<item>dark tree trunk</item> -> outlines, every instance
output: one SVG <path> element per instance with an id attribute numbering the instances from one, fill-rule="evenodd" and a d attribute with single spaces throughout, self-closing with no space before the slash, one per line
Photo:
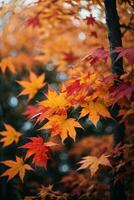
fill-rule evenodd
<path id="1" fill-rule="evenodd" d="M 110 47 L 110 51 L 112 52 L 116 47 L 120 47 L 122 46 L 121 33 L 119 21 L 119 17 L 116 8 L 116 0 L 104 0 L 105 7 L 106 21 L 108 29 L 108 35 Z M 123 68 L 123 60 L 122 58 L 115 62 L 117 55 L 117 53 L 111 53 L 112 67 L 113 74 L 114 73 L 120 75 L 124 73 Z"/>
<path id="2" fill-rule="evenodd" d="M 120 75 L 124 73 L 123 68 L 123 60 L 122 58 L 117 61 L 116 60 L 116 59 L 118 55 L 119 54 L 111 52 L 117 47 L 121 47 L 122 45 L 121 33 L 119 21 L 119 18 L 116 7 L 116 0 L 104 0 L 105 10 L 107 27 L 108 29 L 108 35 L 110 48 L 111 56 L 112 68 L 112 72 L 115 74 Z M 123 144 L 125 133 L 125 129 L 124 124 L 119 125 L 118 123 L 119 119 L 117 116 L 118 116 L 119 106 L 117 105 L 116 104 L 112 110 L 112 114 L 115 119 L 116 119 L 114 133 L 114 145 L 116 145 L 119 143 Z M 126 200 L 123 183 L 119 182 L 118 181 L 115 185 L 113 182 L 113 178 L 111 182 L 110 200 Z"/>

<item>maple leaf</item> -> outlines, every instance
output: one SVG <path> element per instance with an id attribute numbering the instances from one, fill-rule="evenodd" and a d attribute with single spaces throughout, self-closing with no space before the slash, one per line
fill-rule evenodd
<path id="1" fill-rule="evenodd" d="M 126 112 L 123 118 L 128 117 L 126 116 L 134 114 L 134 102 L 132 102 L 129 109 L 127 110 L 126 111 Z"/>
<path id="2" fill-rule="evenodd" d="M 35 124 L 40 123 L 43 121 L 44 121 L 44 119 L 52 115 L 53 114 L 53 110 L 47 107 L 46 108 L 42 106 L 38 106 L 28 105 L 24 113 L 25 116 L 29 119 L 35 119 Z"/>
<path id="3" fill-rule="evenodd" d="M 81 164 L 80 168 L 77 170 L 86 169 L 84 168 L 89 168 L 91 172 L 91 176 L 92 176 L 98 171 L 99 167 L 99 165 L 107 166 L 112 167 L 109 160 L 108 161 L 108 156 L 107 156 L 103 154 L 98 158 L 94 156 L 87 156 L 82 158 L 82 159 L 83 160 L 78 163 Z"/>
<path id="4" fill-rule="evenodd" d="M 40 25 L 39 16 L 39 14 L 35 16 L 27 19 L 26 22 L 27 27 L 28 26 L 32 26 L 34 29 L 35 27 Z"/>
<path id="5" fill-rule="evenodd" d="M 48 185 L 48 187 L 45 187 L 43 184 L 39 189 L 39 193 L 38 194 L 40 198 L 45 199 L 46 199 L 50 192 L 51 196 L 53 192 L 54 193 L 52 189 L 53 187 L 53 185 Z M 58 194 L 56 192 L 56 198 Z"/>
<path id="6" fill-rule="evenodd" d="M 1 62 L 0 63 L 0 68 L 3 74 L 5 74 L 7 68 L 8 69 L 9 69 L 13 75 L 14 74 L 16 73 L 14 64 L 13 63 L 12 57 L 6 57 L 8 58 L 3 58 Z"/>
<path id="7" fill-rule="evenodd" d="M 11 167 L 5 171 L 1 176 L 1 177 L 6 176 L 8 176 L 8 181 L 12 179 L 13 178 L 18 174 L 19 174 L 20 179 L 23 181 L 26 169 L 27 170 L 33 170 L 30 165 L 24 163 L 23 159 L 17 156 L 16 157 L 16 161 L 8 160 L 0 162 L 9 167 Z"/>
<path id="8" fill-rule="evenodd" d="M 43 121 L 44 119 L 48 117 L 52 114 L 53 114 L 53 111 L 48 108 L 49 107 L 44 108 L 43 106 L 38 106 L 28 105 L 24 113 L 25 116 L 29 119 L 37 118 L 36 120 L 36 124 L 38 121 L 38 123 Z"/>
<path id="9" fill-rule="evenodd" d="M 46 107 L 44 108 L 49 108 L 55 112 L 56 110 L 56 112 L 60 111 L 58 112 L 62 111 L 61 112 L 65 110 L 69 105 L 69 102 L 66 96 L 66 93 L 62 93 L 62 91 L 60 94 L 56 94 L 58 93 L 52 89 L 49 89 L 47 95 L 46 94 L 47 98 L 47 99 L 40 102 L 39 105 Z"/>
<path id="10" fill-rule="evenodd" d="M 127 117 L 130 115 L 133 115 L 134 113 L 134 102 L 132 102 L 129 107 L 128 109 L 121 109 L 118 114 L 118 115 L 122 117 L 122 120 L 121 118 L 120 123 L 124 122 L 124 121 L 126 118 Z"/>
<path id="11" fill-rule="evenodd" d="M 31 99 L 35 96 L 39 89 L 42 89 L 40 88 L 44 87 L 45 83 L 43 83 L 45 78 L 44 74 L 40 75 L 39 77 L 35 74 L 32 72 L 30 72 L 29 81 L 16 81 L 24 88 L 23 91 L 18 95 L 28 95 L 28 99 L 30 100 Z"/>
<path id="12" fill-rule="evenodd" d="M 8 124 L 4 124 L 6 130 L 5 131 L 1 131 L 0 134 L 0 135 L 4 137 L 1 139 L 0 138 L 0 142 L 3 142 L 3 147 L 9 146 L 10 145 L 14 142 L 18 143 L 16 142 L 18 142 L 21 135 L 21 133 L 16 131 L 12 126 Z"/>
<path id="13" fill-rule="evenodd" d="M 90 64 L 94 64 L 100 60 L 104 60 L 104 62 L 106 62 L 109 55 L 109 52 L 105 50 L 103 46 L 100 47 L 96 49 L 96 50 L 89 54 L 85 56 L 82 60 L 82 61 L 86 59 L 87 60 L 89 60 Z"/>
<path id="14" fill-rule="evenodd" d="M 25 116 L 29 119 L 35 118 L 36 117 L 40 115 L 42 111 L 43 107 L 42 106 L 38 106 L 28 105 L 24 113 Z"/>
<path id="15" fill-rule="evenodd" d="M 90 119 L 95 126 L 96 126 L 97 122 L 100 120 L 100 116 L 108 118 L 111 118 L 111 116 L 109 112 L 105 106 L 105 105 L 101 103 L 96 101 L 96 102 L 91 101 L 91 102 L 88 103 L 90 104 L 86 104 L 82 109 L 80 116 L 80 118 L 83 117 L 88 114 L 89 121 Z"/>
<path id="16" fill-rule="evenodd" d="M 117 103 L 117 102 L 123 98 L 127 98 L 129 101 L 131 97 L 133 92 L 134 92 L 134 83 L 132 82 L 133 83 L 127 82 L 122 82 L 121 84 L 115 87 L 111 87 L 110 92 L 111 92 L 111 96 L 114 97 L 114 101 L 113 104 Z"/>
<path id="17" fill-rule="evenodd" d="M 115 79 L 119 77 L 115 74 L 110 74 L 112 75 L 109 75 L 103 78 L 102 82 L 105 84 L 110 85 L 108 84 L 113 85 L 114 81 L 115 80 L 117 80 Z"/>
<path id="18" fill-rule="evenodd" d="M 96 22 L 95 17 L 91 16 L 93 15 L 91 13 L 89 17 L 88 15 L 84 20 L 86 20 L 87 25 L 94 25 Z"/>
<path id="19" fill-rule="evenodd" d="M 65 52 L 63 53 L 64 55 L 63 61 L 64 59 L 67 63 L 71 64 L 75 62 L 73 61 L 76 61 L 78 58 L 78 56 L 75 56 L 73 52 L 71 51 L 67 53 Z"/>
<path id="20" fill-rule="evenodd" d="M 79 92 L 85 91 L 84 92 L 86 96 L 86 89 L 87 91 L 89 87 L 90 86 L 84 83 L 81 83 L 79 79 L 78 81 L 77 79 L 69 82 L 71 83 L 67 86 L 66 86 L 65 90 L 66 92 L 69 96 L 74 95 L 77 99 L 76 95 L 76 93 L 78 97 Z"/>
<path id="21" fill-rule="evenodd" d="M 33 163 L 37 166 L 41 166 L 46 168 L 47 164 L 47 162 L 50 158 L 50 146 L 56 145 L 55 143 L 51 142 L 44 142 L 44 141 L 42 137 L 33 137 L 28 139 L 32 140 L 31 141 L 24 145 L 19 148 L 24 148 L 28 149 L 25 157 L 26 159 L 30 157 L 31 156 L 33 156 Z"/>
<path id="22" fill-rule="evenodd" d="M 86 99 L 87 94 L 90 95 L 93 91 L 93 90 L 87 83 L 83 81 L 83 82 L 77 79 L 76 80 L 74 79 L 69 81 L 71 82 L 64 88 L 66 93 L 67 93 L 69 101 L 71 102 L 71 105 L 75 105 L 79 104 L 84 101 L 85 97 Z M 84 79 L 85 81 L 85 76 Z"/>
<path id="23" fill-rule="evenodd" d="M 90 36 L 92 36 L 96 38 L 98 38 L 97 32 L 95 31 L 91 31 Z"/>
<path id="24" fill-rule="evenodd" d="M 122 57 L 125 57 L 128 61 L 130 64 L 134 64 L 134 46 L 126 48 L 120 47 L 116 47 L 114 51 L 113 52 L 119 53 L 116 59 L 116 61 Z"/>
<path id="25" fill-rule="evenodd" d="M 52 136 L 59 135 L 60 135 L 60 136 L 62 140 L 62 142 L 66 139 L 68 135 L 75 140 L 76 134 L 75 128 L 77 127 L 78 128 L 82 128 L 80 124 L 73 118 L 68 118 L 67 120 L 67 116 L 63 115 L 59 116 L 60 115 L 53 115 L 53 116 L 48 118 L 49 121 L 40 129 L 50 129 L 51 134 Z"/>

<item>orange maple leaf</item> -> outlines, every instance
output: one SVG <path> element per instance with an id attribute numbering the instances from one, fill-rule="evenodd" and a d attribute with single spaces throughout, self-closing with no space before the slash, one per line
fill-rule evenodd
<path id="1" fill-rule="evenodd" d="M 35 96 L 39 89 L 40 89 L 47 83 L 43 83 L 45 78 L 45 75 L 43 74 L 38 77 L 37 75 L 36 77 L 36 74 L 32 72 L 30 72 L 29 81 L 17 81 L 24 89 L 19 95 L 19 96 L 22 95 L 28 95 L 28 99 L 30 100 L 31 99 Z"/>
<path id="2" fill-rule="evenodd" d="M 78 163 L 81 164 L 80 168 L 77 170 L 86 169 L 84 168 L 89 168 L 91 172 L 91 176 L 92 176 L 96 173 L 99 168 L 99 165 L 107 166 L 112 167 L 109 160 L 108 159 L 109 156 L 107 156 L 103 154 L 98 158 L 94 156 L 87 156 L 82 158 L 82 159 L 83 160 Z"/>
<path id="3" fill-rule="evenodd" d="M 23 181 L 26 169 L 27 170 L 33 170 L 30 165 L 24 163 L 23 159 L 17 156 L 16 157 L 16 161 L 10 160 L 0 162 L 9 167 L 11 167 L 5 171 L 1 176 L 1 177 L 6 176 L 8 176 L 8 181 L 18 174 L 19 174 L 20 179 Z"/>
<path id="4" fill-rule="evenodd" d="M 80 116 L 80 118 L 83 117 L 88 114 L 89 121 L 90 119 L 95 126 L 96 126 L 98 121 L 99 121 L 101 116 L 103 117 L 110 118 L 111 118 L 111 116 L 109 112 L 105 106 L 105 105 L 101 103 L 96 101 L 96 102 L 95 102 L 92 101 L 88 103 L 84 105 L 84 107 L 82 109 Z"/>
<path id="5" fill-rule="evenodd" d="M 67 118 L 67 116 L 65 115 L 60 115 L 62 116 L 57 115 L 53 115 L 53 116 L 48 118 L 49 121 L 40 129 L 50 129 L 51 134 L 52 136 L 59 135 L 60 135 L 60 136 L 62 140 L 62 142 L 66 139 L 68 135 L 75 140 L 76 136 L 76 132 L 75 128 L 77 127 L 78 128 L 82 128 L 82 126 L 73 118 Z"/>
<path id="6" fill-rule="evenodd" d="M 62 93 L 58 94 L 57 92 L 52 89 L 49 89 L 47 95 L 46 94 L 47 98 L 47 99 L 40 102 L 40 105 L 46 107 L 50 108 L 54 111 L 58 111 L 56 112 L 64 110 L 65 108 L 69 106 L 69 102 L 66 96 L 66 93 Z"/>
<path id="7" fill-rule="evenodd" d="M 0 134 L 0 135 L 4 137 L 1 139 L 0 138 L 0 142 L 3 142 L 3 147 L 9 146 L 10 145 L 14 142 L 18 143 L 16 142 L 18 142 L 21 135 L 21 133 L 16 131 L 12 126 L 8 124 L 4 124 L 6 130 L 5 131 L 1 131 Z"/>
<path id="8" fill-rule="evenodd" d="M 15 67 L 13 63 L 12 57 L 6 57 L 8 58 L 3 58 L 1 62 L 0 63 L 0 68 L 3 74 L 5 74 L 7 68 L 8 69 L 9 69 L 12 74 L 15 74 L 16 70 L 15 72 Z"/>

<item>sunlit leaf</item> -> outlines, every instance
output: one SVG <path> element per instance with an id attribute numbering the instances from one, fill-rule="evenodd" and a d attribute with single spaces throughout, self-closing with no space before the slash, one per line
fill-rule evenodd
<path id="1" fill-rule="evenodd" d="M 16 131 L 12 126 L 8 124 L 4 124 L 6 130 L 4 131 L 2 131 L 1 130 L 0 135 L 4 138 L 0 139 L 0 143 L 1 141 L 3 143 L 3 147 L 9 146 L 10 145 L 15 142 L 18 143 L 19 139 L 21 135 L 21 133 Z"/>
<path id="2" fill-rule="evenodd" d="M 68 135 L 75 140 L 76 136 L 76 132 L 75 128 L 82 128 L 80 124 L 73 118 L 68 118 L 65 116 L 54 115 L 54 116 L 48 118 L 49 121 L 40 129 L 50 129 L 51 134 L 52 136 L 59 135 L 60 135 L 60 136 L 62 140 L 62 143 L 68 136 Z"/>
<path id="3" fill-rule="evenodd" d="M 28 95 L 29 100 L 33 98 L 35 96 L 39 89 L 42 89 L 40 88 L 44 87 L 45 83 L 44 82 L 45 77 L 44 74 L 40 75 L 39 77 L 35 74 L 32 72 L 30 72 L 29 81 L 16 81 L 24 88 L 23 91 L 18 95 Z"/>

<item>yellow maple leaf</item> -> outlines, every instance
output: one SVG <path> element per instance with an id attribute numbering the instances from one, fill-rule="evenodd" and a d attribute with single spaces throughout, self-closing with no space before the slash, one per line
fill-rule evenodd
<path id="1" fill-rule="evenodd" d="M 40 105 L 46 107 L 50 107 L 52 109 L 60 109 L 64 108 L 69 105 L 69 103 L 67 99 L 66 94 L 64 93 L 57 94 L 57 92 L 51 89 L 49 89 L 47 95 L 46 94 L 47 98 L 47 99 L 40 102 Z"/>
<path id="2" fill-rule="evenodd" d="M 24 163 L 23 159 L 17 156 L 16 157 L 16 161 L 10 160 L 0 162 L 9 167 L 11 167 L 5 171 L 1 176 L 1 177 L 6 176 L 8 176 L 8 181 L 12 179 L 13 178 L 18 174 L 21 180 L 23 181 L 26 169 L 27 170 L 33 170 L 31 166 L 27 164 Z"/>
<path id="3" fill-rule="evenodd" d="M 9 69 L 13 75 L 14 73 L 15 75 L 16 70 L 15 72 L 15 67 L 13 63 L 12 57 L 8 57 L 3 59 L 2 60 L 0 63 L 0 68 L 3 74 L 5 74 L 7 68 L 8 69 Z"/>
<path id="4" fill-rule="evenodd" d="M 82 109 L 80 116 L 80 118 L 83 117 L 88 114 L 89 121 L 90 119 L 95 126 L 96 126 L 97 122 L 100 120 L 100 116 L 108 118 L 111 118 L 111 116 L 109 112 L 105 106 L 105 105 L 99 102 L 94 102 L 92 101 L 84 105 L 84 107 Z"/>
<path id="5" fill-rule="evenodd" d="M 103 154 L 98 158 L 94 156 L 87 156 L 82 158 L 82 159 L 83 160 L 78 163 L 81 164 L 80 168 L 77 170 L 86 169 L 84 168 L 89 168 L 91 172 L 91 176 L 92 176 L 96 173 L 99 168 L 99 165 L 107 166 L 112 167 L 109 160 L 108 159 L 109 156 L 107 156 Z"/>
<path id="6" fill-rule="evenodd" d="M 38 75 L 37 77 L 35 73 L 31 72 L 30 71 L 29 81 L 16 81 L 24 88 L 23 91 L 18 95 L 28 95 L 28 99 L 30 100 L 31 99 L 35 96 L 39 89 L 40 89 L 46 84 L 44 83 L 43 83 L 45 78 L 44 74 L 40 75 L 38 78 Z"/>
<path id="7" fill-rule="evenodd" d="M 10 145 L 14 142 L 18 143 L 16 142 L 18 142 L 21 135 L 21 133 L 16 131 L 12 126 L 8 124 L 4 124 L 6 130 L 5 131 L 1 131 L 0 134 L 0 135 L 4 137 L 1 139 L 0 138 L 0 142 L 3 142 L 3 147 L 9 146 Z"/>
<path id="8" fill-rule="evenodd" d="M 59 135 L 60 135 L 60 136 L 62 140 L 62 142 L 66 139 L 68 135 L 75 140 L 76 136 L 76 132 L 75 130 L 76 126 L 78 128 L 82 128 L 80 124 L 73 118 L 68 118 L 64 115 L 61 116 L 57 115 L 53 115 L 53 116 L 48 118 L 49 121 L 40 129 L 51 129 L 51 134 L 52 136 Z"/>

